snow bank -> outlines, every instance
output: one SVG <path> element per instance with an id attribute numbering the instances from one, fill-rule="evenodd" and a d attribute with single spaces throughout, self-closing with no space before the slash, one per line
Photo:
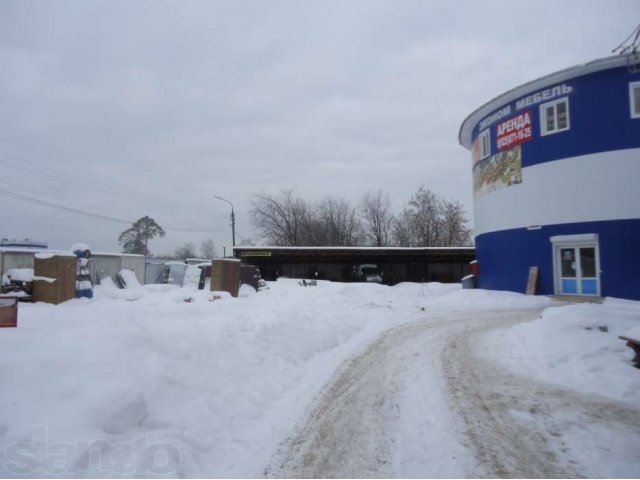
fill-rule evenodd
<path id="1" fill-rule="evenodd" d="M 259 293 L 251 286 L 250 285 L 242 284 L 239 289 L 238 296 L 242 298 L 250 297 L 255 295 Z"/>
<path id="2" fill-rule="evenodd" d="M 86 243 L 74 243 L 71 248 L 70 251 L 75 253 L 76 252 L 78 251 L 83 252 L 91 249 L 89 247 Z"/>
<path id="3" fill-rule="evenodd" d="M 199 283 L 202 270 L 198 266 L 192 265 L 187 265 L 185 271 L 183 283 L 183 287 L 190 287 L 197 288 Z"/>
<path id="4" fill-rule="evenodd" d="M 542 308 L 550 305 L 554 302 L 546 296 L 534 296 L 505 291 L 494 291 L 479 289 L 468 289 L 462 290 L 458 289 L 446 295 L 431 301 L 430 305 L 452 308 L 455 310 L 491 310 L 529 308 Z"/>
<path id="5" fill-rule="evenodd" d="M 640 400 L 640 373 L 630 362 L 635 354 L 618 337 L 633 328 L 640 327 L 640 302 L 612 299 L 608 299 L 602 304 L 580 304 L 547 308 L 539 319 L 532 322 L 517 325 L 500 335 L 503 347 L 501 360 L 516 370 L 525 369 L 541 379 L 581 391 L 637 404 Z"/>
<path id="6" fill-rule="evenodd" d="M 34 268 L 14 268 L 8 270 L 2 277 L 3 284 L 9 284 L 11 280 L 18 281 L 29 282 L 33 281 L 34 273 Z"/>
<path id="7" fill-rule="evenodd" d="M 35 250 L 34 257 L 38 259 L 48 259 L 52 258 L 56 256 L 67 257 L 71 257 L 76 258 L 73 252 L 64 250 Z M 26 251 L 34 252 L 33 248 Z"/>
<path id="8" fill-rule="evenodd" d="M 400 324 L 429 318 L 429 312 L 481 309 L 524 308 L 550 304 L 548 299 L 508 293 L 461 289 L 459 285 L 435 284 L 402 284 L 392 287 L 375 284 L 344 284 L 319 281 L 316 287 L 302 287 L 297 280 L 280 279 L 263 292 L 241 289 L 240 298 L 231 298 L 227 293 L 203 291 L 171 285 L 147 285 L 131 289 L 119 289 L 108 279 L 104 279 L 92 300 L 73 300 L 56 306 L 42 303 L 19 305 L 19 328 L 0 330 L 0 476 L 44 476 L 259 477 L 275 451 L 340 364 L 382 332 Z M 621 307 L 591 312 L 586 306 L 564 327 L 563 314 L 572 310 L 548 309 L 543 320 L 512 329 L 508 337 L 523 360 L 541 366 L 541 371 L 555 371 L 559 380 L 576 372 L 586 353 L 573 344 L 562 358 L 560 345 L 581 336 L 602 343 L 592 354 L 616 358 L 623 369 L 630 354 L 615 336 L 624 325 L 627 330 L 635 313 Z M 598 315 L 615 315 L 608 334 L 582 327 L 601 324 Z M 58 453 L 58 464 L 35 454 L 44 448 Z M 637 399 L 629 382 L 621 393 Z M 595 358 L 588 365 L 612 363 Z M 595 370 L 590 378 L 603 378 Z M 592 323 L 581 323 L 587 314 Z M 583 355 L 574 361 L 570 356 Z"/>
<path id="9" fill-rule="evenodd" d="M 127 269 L 121 269 L 118 274 L 124 283 L 125 288 L 130 289 L 141 289 L 141 285 L 138 280 L 136 276 L 134 271 Z"/>
<path id="10" fill-rule="evenodd" d="M 9 269 L 6 274 L 2 275 L 2 282 L 6 285 L 10 284 L 10 280 L 18 281 L 27 282 L 38 281 L 36 280 L 44 281 L 50 283 L 56 282 L 56 279 L 54 278 L 43 276 L 38 276 L 34 275 L 34 268 L 17 268 L 15 269 Z"/>
<path id="11" fill-rule="evenodd" d="M 127 289 L 119 289 L 115 284 L 111 278 L 107 276 L 102 279 L 100 284 L 94 286 L 94 297 L 96 300 L 103 299 L 117 299 L 133 301 L 133 300 L 137 300 L 143 296 L 144 292 L 140 289 L 135 290 Z"/>
<path id="12" fill-rule="evenodd" d="M 640 325 L 635 327 L 630 330 L 623 333 L 623 336 L 629 339 L 640 341 Z"/>
<path id="13" fill-rule="evenodd" d="M 138 290 L 118 289 L 108 280 L 96 287 L 93 301 L 72 300 L 57 306 L 45 304 L 20 305 L 20 328 L 0 335 L 0 413 L 0 453 L 17 444 L 29 451 L 46 437 L 46 444 L 70 446 L 58 472 L 30 462 L 30 471 L 16 471 L 16 462 L 0 461 L 0 475 L 65 476 L 160 476 L 259 477 L 275 449 L 343 360 L 383 330 L 425 314 L 409 304 L 395 302 L 394 289 L 377 285 L 349 285 L 318 282 L 318 287 L 303 288 L 293 279 L 272 283 L 269 290 L 234 299 L 224 292 L 208 292 L 168 285 L 145 286 Z M 161 446 L 168 462 L 164 471 L 149 454 L 151 446 Z M 119 456 L 126 448 L 136 465 L 125 465 Z M 107 446 L 92 453 L 91 444 Z M 132 302 L 131 292 L 143 292 Z"/>

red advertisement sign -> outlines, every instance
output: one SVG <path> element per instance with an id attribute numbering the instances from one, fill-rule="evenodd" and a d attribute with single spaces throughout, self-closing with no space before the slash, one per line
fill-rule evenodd
<path id="1" fill-rule="evenodd" d="M 532 139 L 532 134 L 531 111 L 527 111 L 514 116 L 498 124 L 497 127 L 496 142 L 498 150 L 504 150 Z"/>

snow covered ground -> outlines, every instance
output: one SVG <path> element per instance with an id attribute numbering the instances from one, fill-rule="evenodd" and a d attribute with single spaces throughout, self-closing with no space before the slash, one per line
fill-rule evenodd
<path id="1" fill-rule="evenodd" d="M 640 302 L 608 298 L 600 305 L 591 303 L 547 308 L 539 320 L 517 325 L 506 331 L 496 331 L 488 340 L 492 345 L 502 347 L 497 349 L 503 362 L 515 369 L 524 370 L 542 380 L 566 386 L 585 393 L 600 395 L 640 406 L 640 370 L 631 369 L 630 360 L 634 357 L 633 352 L 618 337 L 640 325 Z"/>
<path id="2" fill-rule="evenodd" d="M 518 374 L 637 406 L 640 399 L 640 371 L 631 366 L 632 353 L 617 336 L 640 324 L 640 303 L 608 299 L 603 305 L 561 305 L 546 298 L 477 290 L 461 290 L 458 285 L 430 284 L 403 284 L 392 286 L 319 282 L 317 287 L 303 287 L 295 280 L 281 279 L 259 294 L 244 286 L 237 300 L 227 295 L 165 285 L 147 285 L 121 291 L 109 284 L 96 287 L 94 299 L 73 300 L 60 305 L 19 304 L 19 328 L 0 331 L 0 476 L 48 477 L 53 476 L 255 477 L 267 474 L 279 450 L 299 428 L 328 383 L 350 358 L 356 358 L 378 341 L 393 356 L 392 335 L 410 343 L 412 326 L 427 323 L 432 333 L 437 325 L 455 322 L 463 333 L 478 312 L 507 317 L 510 310 L 545 309 L 540 319 L 489 330 L 483 339 L 493 360 Z M 437 362 L 425 368 L 419 352 L 447 350 L 444 335 L 430 333 L 401 360 L 407 363 L 407 379 L 420 377 L 418 383 L 397 386 L 403 410 L 393 427 L 401 440 L 394 443 L 394 455 L 408 461 L 383 471 L 393 476 L 430 476 L 431 471 L 458 477 L 473 474 L 477 460 L 465 441 L 452 434 L 461 430 L 447 411 L 449 402 Z M 624 475 L 640 471 L 640 457 L 626 456 L 622 466 L 603 471 Z M 439 443 L 456 452 L 435 465 L 438 456 L 423 450 Z M 423 405 L 431 400 L 439 421 L 412 418 L 431 414 Z M 416 425 L 429 425 L 420 431 Z"/>

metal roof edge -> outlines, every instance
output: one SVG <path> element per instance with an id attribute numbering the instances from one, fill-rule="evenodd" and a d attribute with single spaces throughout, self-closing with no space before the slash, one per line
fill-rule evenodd
<path id="1" fill-rule="evenodd" d="M 627 64 L 628 60 L 628 55 L 616 55 L 597 59 L 586 63 L 576 65 L 538 78 L 520 85 L 497 96 L 479 107 L 466 117 L 462 123 L 458 135 L 459 144 L 470 150 L 471 148 L 471 135 L 474 127 L 481 119 L 488 115 L 499 107 L 508 103 L 524 95 L 530 91 L 580 76 L 612 68 L 616 68 Z"/>
<path id="2" fill-rule="evenodd" d="M 471 246 L 457 247 L 351 247 L 329 246 L 324 247 L 308 246 L 249 246 L 245 247 L 241 246 L 235 246 L 232 250 L 283 250 L 281 251 L 291 250 L 328 251 L 332 250 L 336 251 L 340 250 L 349 251 L 416 251 L 439 250 L 475 250 L 475 247 Z"/>

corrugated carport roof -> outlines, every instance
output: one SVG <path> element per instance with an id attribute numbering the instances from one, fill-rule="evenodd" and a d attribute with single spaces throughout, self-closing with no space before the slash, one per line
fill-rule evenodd
<path id="1" fill-rule="evenodd" d="M 234 247 L 234 256 L 244 258 L 266 258 L 270 257 L 285 258 L 301 257 L 310 258 L 352 258 L 365 257 L 370 258 L 374 257 L 378 258 L 423 257 L 439 258 L 446 257 L 467 257 L 475 253 L 475 247 L 431 247 L 413 248 L 391 247 L 284 247 L 260 246 L 262 247 Z"/>

